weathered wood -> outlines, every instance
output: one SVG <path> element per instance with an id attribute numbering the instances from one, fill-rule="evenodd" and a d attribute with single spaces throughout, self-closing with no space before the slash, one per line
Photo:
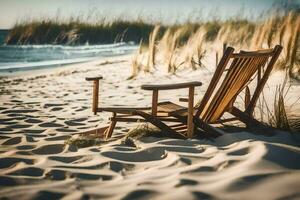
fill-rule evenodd
<path id="1" fill-rule="evenodd" d="M 275 133 L 276 129 L 272 127 L 262 123 L 252 117 L 252 116 L 247 113 L 242 111 L 235 107 L 234 107 L 232 111 L 231 110 L 231 114 L 239 118 L 239 120 L 246 124 L 247 128 L 257 131 L 259 131 L 259 133 L 264 134 L 272 135 Z"/>
<path id="2" fill-rule="evenodd" d="M 157 111 L 158 97 L 158 90 L 153 90 L 152 99 L 152 115 L 155 116 L 157 115 Z"/>
<path id="3" fill-rule="evenodd" d="M 110 118 L 111 121 L 124 122 L 146 122 L 144 118 L 140 118 L 126 117 L 113 117 L 115 118 Z M 163 117 L 157 116 L 157 120 L 158 119 L 162 121 L 169 122 L 181 122 L 183 121 L 176 118 L 168 117 Z"/>
<path id="4" fill-rule="evenodd" d="M 104 78 L 101 76 L 96 76 L 94 77 L 87 77 L 85 78 L 87 82 L 88 81 L 100 80 Z"/>
<path id="5" fill-rule="evenodd" d="M 225 52 L 222 58 L 219 63 L 215 72 L 208 87 L 207 91 L 206 91 L 198 109 L 197 114 L 196 112 L 196 117 L 199 117 L 204 108 L 207 104 L 214 90 L 218 83 L 218 81 L 220 78 L 226 66 L 230 59 L 231 55 L 234 51 L 234 48 L 230 47 L 228 47 Z"/>
<path id="6" fill-rule="evenodd" d="M 200 119 L 201 118 L 196 118 L 194 121 L 196 125 L 204 131 L 210 136 L 215 137 L 221 136 L 223 134 L 216 128 L 211 126 L 205 122 Z"/>
<path id="7" fill-rule="evenodd" d="M 110 138 L 112 135 L 114 129 L 116 125 L 117 121 L 113 120 L 111 120 L 110 124 L 106 132 L 106 139 Z M 117 116 L 116 113 L 113 113 L 113 117 L 111 118 L 115 118 Z"/>
<path id="8" fill-rule="evenodd" d="M 253 94 L 252 98 L 249 103 L 248 107 L 246 110 L 247 113 L 252 114 L 254 110 L 254 108 L 257 102 L 259 96 L 262 91 L 263 88 L 266 83 L 269 76 L 272 70 L 274 65 L 278 58 L 283 48 L 279 45 L 276 45 L 274 49 L 274 55 L 271 59 L 267 67 L 265 72 Z"/>
<path id="9" fill-rule="evenodd" d="M 197 86 L 201 86 L 202 84 L 202 82 L 194 81 L 192 82 L 181 83 L 173 84 L 167 84 L 151 85 L 142 85 L 141 88 L 145 90 L 170 90 L 175 89 L 188 88 L 192 86 L 196 87 Z"/>
<path id="10" fill-rule="evenodd" d="M 167 136 L 172 135 L 180 138 L 193 137 L 194 133 L 199 133 L 201 128 L 207 135 L 215 137 L 221 134 L 220 130 L 210 125 L 213 123 L 223 123 L 238 119 L 243 122 L 248 126 L 257 127 L 265 127 L 251 116 L 258 97 L 282 49 L 282 46 L 277 46 L 272 50 L 262 50 L 251 52 L 247 52 L 233 53 L 234 49 L 230 47 L 227 48 L 205 93 L 199 107 L 194 108 L 194 86 L 201 86 L 201 82 L 191 82 L 180 84 L 154 85 L 143 85 L 142 89 L 153 91 L 152 100 L 152 107 L 134 108 L 135 107 L 123 108 L 97 108 L 98 111 L 106 111 L 113 112 L 110 125 L 106 130 L 106 136 L 110 138 L 117 121 L 122 122 L 137 122 L 142 121 L 149 122 L 161 129 Z M 161 90 L 187 88 L 189 88 L 189 97 L 184 100 L 188 102 L 188 108 L 184 107 L 171 102 L 162 102 L 158 103 L 158 91 Z M 242 111 L 233 106 L 236 98 L 245 88 L 245 103 L 246 111 Z M 255 77 L 256 72 L 258 77 L 258 84 L 251 99 L 249 84 Z M 225 119 L 221 119 L 222 115 L 227 111 L 236 117 Z M 222 74 L 225 74 L 224 80 L 220 83 Z M 265 70 L 264 68 L 270 57 L 271 59 Z M 174 125 L 168 125 L 164 122 L 172 124 L 177 123 Z M 117 117 L 117 113 L 122 115 Z M 226 68 L 228 64 L 230 68 Z"/>
<path id="11" fill-rule="evenodd" d="M 194 108 L 194 87 L 190 87 L 189 89 L 189 93 L 188 110 L 188 116 L 187 127 L 188 125 L 187 132 L 187 136 L 188 138 L 192 138 L 193 137 L 194 129 L 193 116 L 194 112 L 193 114 Z"/>
<path id="12" fill-rule="evenodd" d="M 132 111 L 138 110 L 142 110 L 146 111 L 151 109 L 151 107 L 101 107 L 97 109 L 99 113 L 100 112 L 104 112 L 102 111 L 110 112 L 114 112 L 122 114 L 127 114 L 131 115 Z"/>
<path id="13" fill-rule="evenodd" d="M 98 105 L 99 99 L 99 80 L 94 80 L 93 83 L 93 97 L 92 108 L 95 115 L 97 114 Z"/>
<path id="14" fill-rule="evenodd" d="M 177 132 L 169 127 L 169 126 L 162 122 L 161 120 L 154 116 L 150 114 L 140 111 L 135 111 L 134 115 L 138 115 L 144 118 L 145 118 L 146 121 L 149 122 L 160 129 L 164 135 L 168 136 L 172 135 L 174 137 L 183 139 L 187 137 L 181 134 L 177 134 L 179 133 Z"/>
<path id="15" fill-rule="evenodd" d="M 177 111 L 184 109 L 186 109 L 186 107 L 181 106 L 177 104 L 167 101 L 166 102 L 162 102 L 158 103 L 158 111 L 161 112 L 169 113 Z"/>
<path id="16" fill-rule="evenodd" d="M 230 56 L 233 58 L 249 58 L 257 56 L 273 56 L 273 52 L 250 52 L 246 53 L 234 53 Z"/>
<path id="17" fill-rule="evenodd" d="M 211 124 L 218 124 L 230 122 L 240 120 L 236 117 L 232 117 L 232 118 L 221 119 L 217 120 L 213 123 Z"/>

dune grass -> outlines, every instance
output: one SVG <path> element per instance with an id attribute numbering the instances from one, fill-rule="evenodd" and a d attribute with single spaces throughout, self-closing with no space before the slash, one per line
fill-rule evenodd
<path id="1" fill-rule="evenodd" d="M 266 17 L 262 17 L 260 21 L 255 22 L 245 19 L 237 17 L 223 21 L 219 20 L 192 22 L 188 22 L 180 24 L 170 24 L 166 25 L 148 22 L 138 19 L 132 21 L 121 19 L 117 19 L 113 21 L 107 21 L 104 17 L 93 23 L 90 23 L 79 18 L 72 18 L 68 20 L 50 19 L 30 20 L 17 23 L 10 31 L 5 40 L 6 44 L 66 44 L 70 45 L 87 44 L 101 44 L 119 42 L 134 42 L 137 44 L 143 40 L 142 47 L 146 46 L 148 50 L 144 51 L 138 51 L 133 58 L 133 77 L 137 75 L 139 70 L 149 72 L 157 65 L 162 65 L 166 67 L 166 71 L 170 73 L 175 73 L 179 68 L 190 67 L 195 68 L 202 65 L 201 61 L 205 56 L 208 51 L 215 52 L 218 58 L 222 55 L 222 44 L 226 43 L 229 46 L 233 46 L 237 49 L 250 49 L 271 48 L 276 44 L 280 44 L 285 48 L 277 65 L 278 69 L 289 69 L 290 75 L 296 78 L 300 78 L 300 53 L 299 49 L 300 43 L 299 39 L 300 31 L 300 16 L 299 12 L 290 11 L 285 13 L 274 12 Z"/>
<path id="2" fill-rule="evenodd" d="M 195 70 L 197 66 L 203 66 L 202 61 L 205 57 L 208 51 L 216 53 L 216 64 L 223 53 L 223 43 L 238 49 L 252 49 L 271 48 L 278 44 L 282 45 L 284 49 L 277 65 L 277 69 L 288 69 L 291 77 L 300 78 L 300 20 L 300 14 L 292 11 L 283 15 L 278 13 L 275 13 L 267 18 L 257 22 L 253 22 L 243 19 L 231 19 L 224 21 L 217 21 L 193 23 L 189 23 L 167 27 L 163 28 L 156 42 L 155 54 L 153 54 L 153 47 L 149 46 L 148 55 L 152 60 L 156 60 L 157 64 L 166 66 L 166 71 L 170 73 L 175 73 L 181 67 L 191 67 Z"/>
<path id="3" fill-rule="evenodd" d="M 286 74 L 282 83 L 277 86 L 274 92 L 273 104 L 270 104 L 270 101 L 265 98 L 264 94 L 260 97 L 255 114 L 256 114 L 260 121 L 267 124 L 272 127 L 292 133 L 300 133 L 300 115 L 292 112 L 295 105 L 299 105 L 299 99 L 292 103 L 287 101 L 287 96 L 291 96 L 289 94 L 291 87 L 290 82 L 290 78 L 288 75 L 288 68 Z"/>

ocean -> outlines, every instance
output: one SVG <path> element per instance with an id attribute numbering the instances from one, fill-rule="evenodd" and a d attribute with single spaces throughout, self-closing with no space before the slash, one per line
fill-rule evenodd
<path id="1" fill-rule="evenodd" d="M 45 68 L 58 67 L 63 65 L 84 62 L 93 60 L 98 58 L 116 56 L 129 54 L 138 48 L 136 44 L 130 43 L 117 43 L 113 44 L 93 45 L 79 45 L 75 46 L 59 45 L 5 45 L 4 42 L 6 31 L 0 31 L 0 72 L 11 72 L 29 70 L 40 69 Z"/>

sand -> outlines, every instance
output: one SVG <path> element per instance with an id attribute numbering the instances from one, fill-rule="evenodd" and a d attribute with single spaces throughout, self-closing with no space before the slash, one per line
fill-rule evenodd
<path id="1" fill-rule="evenodd" d="M 137 125 L 122 123 L 118 124 L 110 141 L 101 145 L 83 148 L 78 148 L 72 145 L 65 145 L 65 141 L 73 135 L 79 132 L 106 125 L 110 113 L 100 113 L 94 117 L 91 111 L 91 83 L 84 80 L 86 76 L 104 75 L 100 88 L 100 104 L 108 106 L 124 105 L 129 106 L 148 106 L 151 102 L 151 92 L 141 90 L 140 85 L 144 83 L 175 83 L 185 81 L 202 81 L 205 85 L 196 89 L 196 99 L 203 95 L 212 74 L 213 68 L 194 71 L 184 70 L 175 75 L 165 75 L 163 68 L 152 74 L 143 74 L 132 80 L 126 80 L 130 75 L 130 56 L 105 58 L 90 62 L 53 69 L 17 73 L 0 79 L 0 197 L 12 199 L 55 199 L 59 198 L 70 199 L 149 199 L 300 199 L 300 135 L 278 131 L 271 136 L 261 135 L 241 129 L 229 132 L 214 140 L 192 139 L 185 140 L 154 137 L 143 137 L 135 141 L 138 147 L 133 147 L 122 144 L 121 140 L 128 131 Z M 272 98 L 276 86 L 283 77 L 282 72 L 276 72 L 272 76 L 265 92 L 267 97 Z M 178 103 L 178 97 L 186 97 L 187 90 L 162 92 L 159 100 L 171 100 Z M 299 85 L 293 85 L 290 90 L 288 101 L 292 102 L 299 97 Z M 293 107 L 293 113 L 300 113 L 299 107 Z"/>

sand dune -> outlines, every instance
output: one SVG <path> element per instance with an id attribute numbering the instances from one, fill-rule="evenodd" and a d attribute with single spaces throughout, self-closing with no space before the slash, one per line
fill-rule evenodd
<path id="1" fill-rule="evenodd" d="M 196 90 L 197 99 L 201 96 L 206 88 L 213 71 L 200 70 L 196 71 L 185 70 L 175 75 L 166 75 L 160 71 L 153 74 L 141 75 L 136 80 L 127 80 L 130 74 L 130 70 L 128 56 L 127 57 L 109 58 L 54 70 L 45 70 L 32 73 L 26 73 L 0 78 L 0 197 L 6 197 L 10 199 L 86 199 L 90 198 L 121 199 L 139 199 L 143 198 L 164 199 L 300 199 L 300 136 L 279 131 L 272 136 L 260 135 L 243 130 L 233 131 L 211 141 L 196 139 L 182 140 L 169 138 L 143 137 L 136 141 L 138 148 L 131 147 L 121 143 L 121 139 L 134 124 L 120 124 L 109 143 L 85 148 L 79 148 L 63 143 L 73 134 L 98 126 L 106 125 L 109 114 L 104 112 L 94 116 L 91 111 L 91 83 L 84 81 L 84 77 L 99 74 L 104 76 L 101 86 L 100 103 L 108 106 L 123 105 L 146 106 L 150 104 L 151 93 L 140 90 L 141 83 L 157 82 L 164 83 L 197 80 L 203 81 L 204 86 Z M 179 97 L 185 97 L 187 90 L 182 92 L 165 92 L 160 96 L 160 100 L 170 99 L 176 102 Z M 274 73 L 269 84 L 270 92 L 276 85 L 278 79 L 282 78 L 282 74 Z M 291 91 L 291 99 L 299 97 L 299 86 L 293 85 Z"/>

